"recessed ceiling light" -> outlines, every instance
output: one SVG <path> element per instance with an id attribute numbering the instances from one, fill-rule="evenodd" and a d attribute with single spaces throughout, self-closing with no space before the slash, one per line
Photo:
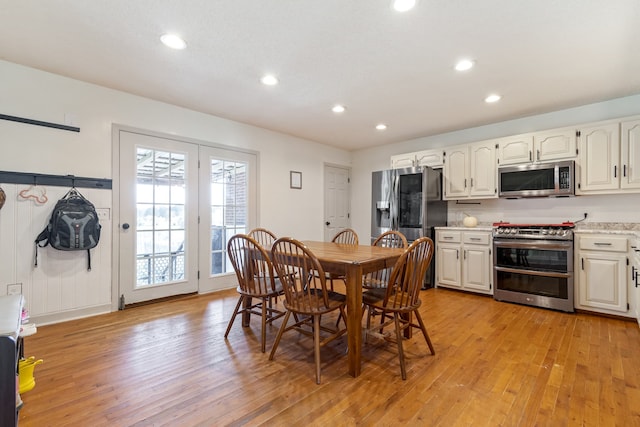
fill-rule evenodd
<path id="1" fill-rule="evenodd" d="M 494 103 L 500 100 L 501 98 L 501 96 L 497 94 L 491 94 L 485 98 L 485 102 L 488 103 Z"/>
<path id="2" fill-rule="evenodd" d="M 261 78 L 261 82 L 266 85 L 272 86 L 278 84 L 278 79 L 273 75 L 266 75 Z"/>
<path id="3" fill-rule="evenodd" d="M 466 59 L 460 61 L 455 65 L 455 69 L 458 71 L 465 71 L 470 69 L 474 67 L 474 62 L 470 60 Z"/>
<path id="4" fill-rule="evenodd" d="M 378 124 L 377 124 L 375 128 L 380 131 L 386 130 L 387 129 L 387 125 L 382 123 Z"/>
<path id="5" fill-rule="evenodd" d="M 161 36 L 161 42 L 167 46 L 171 48 L 180 50 L 186 48 L 186 43 L 183 39 L 178 36 L 174 34 L 165 34 Z"/>
<path id="6" fill-rule="evenodd" d="M 342 113 L 347 109 L 342 105 L 336 104 L 338 105 L 336 105 L 332 107 L 332 111 L 335 113 Z"/>
<path id="7" fill-rule="evenodd" d="M 393 0 L 392 5 L 393 9 L 399 12 L 405 12 L 414 8 L 416 4 L 416 0 Z"/>

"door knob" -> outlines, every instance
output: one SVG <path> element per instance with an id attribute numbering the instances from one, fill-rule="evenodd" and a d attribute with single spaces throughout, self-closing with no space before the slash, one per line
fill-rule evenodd
<path id="1" fill-rule="evenodd" d="M 326 224 L 324 225 L 329 226 L 330 224 L 330 222 L 328 221 L 324 223 Z"/>
<path id="2" fill-rule="evenodd" d="M 123 229 L 126 230 L 130 228 L 130 225 L 128 223 L 124 223 L 122 226 Z"/>

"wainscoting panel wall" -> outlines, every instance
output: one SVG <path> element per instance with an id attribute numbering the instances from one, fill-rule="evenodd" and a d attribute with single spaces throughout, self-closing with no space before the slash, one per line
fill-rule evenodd
<path id="1" fill-rule="evenodd" d="M 50 186 L 33 186 L 18 184 L 0 184 L 6 195 L 6 201 L 0 212 L 0 296 L 21 288 L 9 285 L 20 284 L 31 318 L 39 324 L 43 324 L 111 311 L 111 190 L 78 188 L 78 191 L 94 204 L 99 214 L 102 228 L 100 241 L 97 247 L 91 250 L 91 272 L 87 268 L 87 251 L 60 251 L 50 247 L 38 248 L 38 266 L 34 266 L 35 256 L 35 239 L 47 224 L 57 200 L 65 195 L 69 188 Z M 21 191 L 26 196 L 32 196 L 27 198 L 20 196 Z"/>

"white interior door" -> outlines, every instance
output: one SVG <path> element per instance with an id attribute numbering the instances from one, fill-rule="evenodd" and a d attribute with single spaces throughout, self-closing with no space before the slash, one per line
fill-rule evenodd
<path id="1" fill-rule="evenodd" d="M 324 241 L 330 241 L 338 231 L 350 227 L 350 208 L 349 199 L 350 169 L 325 165 L 324 172 L 324 210 L 325 214 Z"/>
<path id="2" fill-rule="evenodd" d="M 200 146 L 200 153 L 200 266 L 199 270 L 200 280 L 200 293 L 237 286 L 237 279 L 227 256 L 227 243 L 232 235 L 239 233 L 246 233 L 257 224 L 257 158 L 255 154 L 219 148 Z"/>
<path id="3" fill-rule="evenodd" d="M 167 138 L 120 130 L 119 135 L 120 198 L 119 275 L 120 294 L 124 304 L 128 304 L 198 291 L 198 145 Z"/>

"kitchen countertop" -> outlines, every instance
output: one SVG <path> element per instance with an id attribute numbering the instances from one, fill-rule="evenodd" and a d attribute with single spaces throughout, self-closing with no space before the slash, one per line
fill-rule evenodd
<path id="1" fill-rule="evenodd" d="M 455 226 L 447 226 L 435 227 L 436 230 L 446 230 L 467 231 L 476 231 L 491 232 L 493 229 L 492 225 L 488 224 L 479 224 L 479 225 L 475 227 Z"/>
<path id="2" fill-rule="evenodd" d="M 574 233 L 586 234 L 614 234 L 632 235 L 640 239 L 640 223 L 623 223 L 601 222 L 578 222 L 574 230 Z M 495 227 L 490 223 L 482 223 L 475 227 L 465 227 L 461 225 L 456 225 L 435 227 L 436 230 L 474 231 L 490 232 Z"/>

